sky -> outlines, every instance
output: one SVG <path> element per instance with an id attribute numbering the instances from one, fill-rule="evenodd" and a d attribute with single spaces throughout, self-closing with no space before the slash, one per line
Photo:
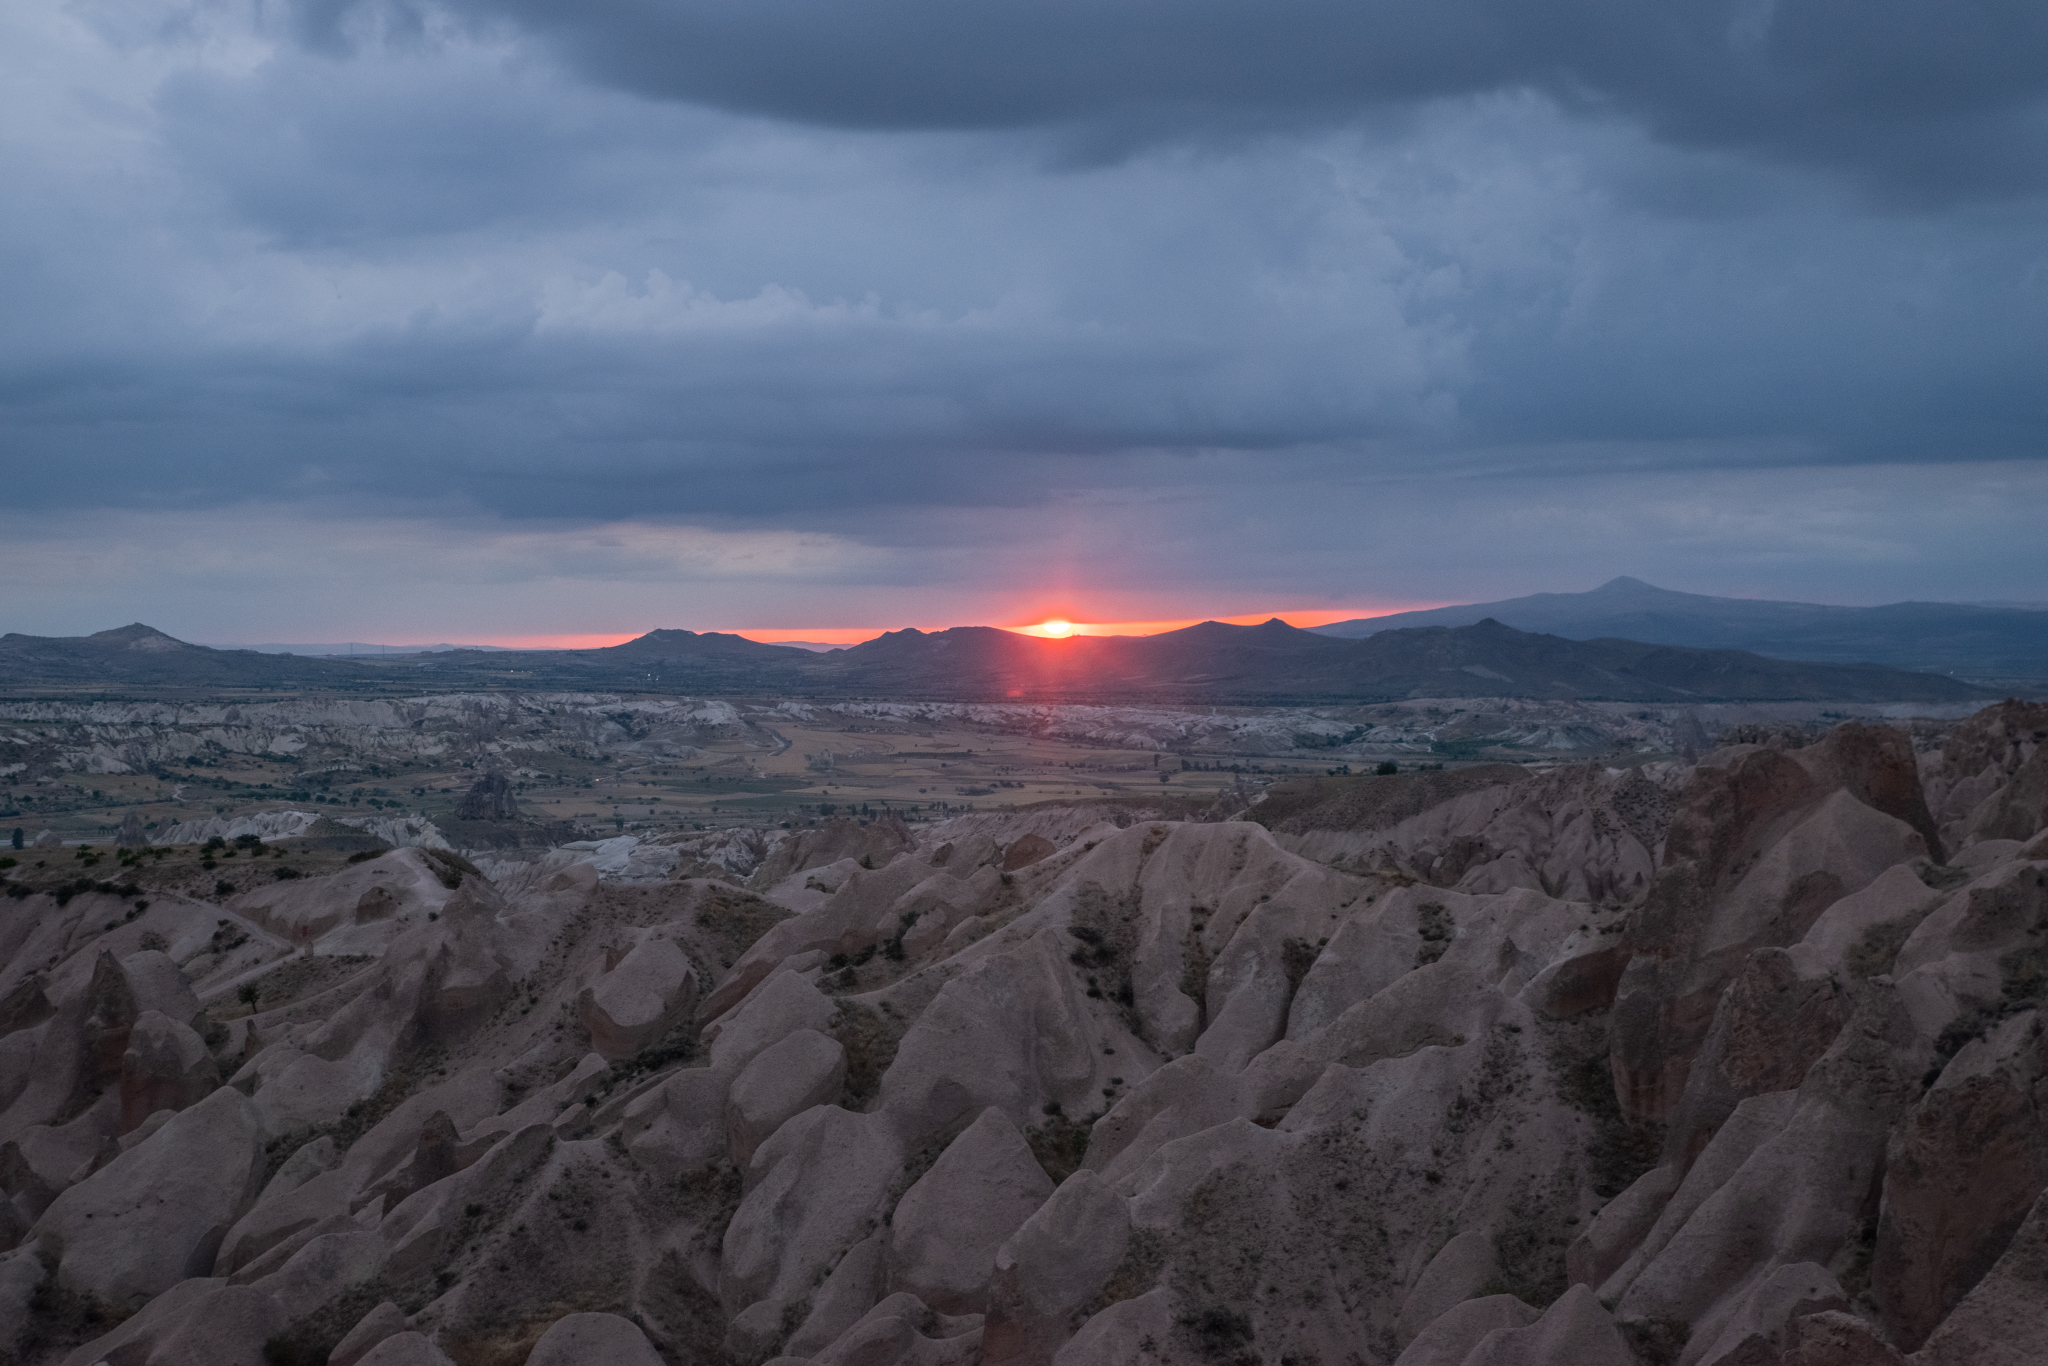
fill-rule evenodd
<path id="1" fill-rule="evenodd" d="M 902 626 L 1342 617 L 1593 586 L 1622 573 L 1682 591 L 1840 603 L 2048 598 L 2048 5 L 2028 0 L 716 0 L 12 0 L 0 28 L 0 629 L 74 635 L 140 620 L 192 640 L 572 643 L 676 627 L 824 641 Z"/>

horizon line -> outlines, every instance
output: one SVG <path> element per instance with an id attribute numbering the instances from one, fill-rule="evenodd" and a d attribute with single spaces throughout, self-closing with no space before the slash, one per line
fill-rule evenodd
<path id="1" fill-rule="evenodd" d="M 1055 614 L 1040 615 L 1028 621 L 996 623 L 993 628 L 1040 639 L 1156 635 L 1212 621 L 1234 625 L 1257 625 L 1276 618 L 1303 629 L 1346 621 L 1393 615 L 1426 607 L 1400 606 L 1375 609 L 1272 611 L 1235 615 L 1146 620 L 1084 621 Z M 891 627 L 703 628 L 695 633 L 735 635 L 761 644 L 811 643 L 846 648 L 878 638 L 893 631 L 916 629 L 931 635 L 961 626 L 988 623 L 955 623 L 943 626 L 908 623 Z M 641 633 L 505 636 L 480 640 L 476 643 L 516 649 L 580 649 L 605 648 L 635 640 L 650 632 Z M 1048 621 L 1066 621 L 1072 629 L 1057 637 L 1043 628 Z"/>
<path id="2" fill-rule="evenodd" d="M 465 632 L 438 634 L 436 639 L 421 641 L 354 641 L 307 642 L 303 644 L 398 652 L 450 647 L 452 633 L 468 637 L 453 649 L 481 647 L 504 650 L 564 651 L 609 648 L 638 639 L 658 629 L 689 629 L 700 635 L 734 635 L 760 644 L 823 645 L 844 649 L 906 628 L 934 634 L 961 626 L 987 623 L 955 623 L 943 626 L 912 623 L 886 627 L 718 627 L 706 628 L 650 627 L 637 632 L 481 634 Z M 1029 620 L 997 623 L 994 628 L 1038 639 L 1060 639 L 1076 637 L 1136 637 L 1162 634 L 1212 621 L 1232 625 L 1257 625 L 1276 619 L 1301 629 L 1457 604 L 1430 603 L 1369 608 L 1286 610 L 1231 615 L 1142 620 L 1084 621 L 1058 613 L 1045 613 Z M 258 643 L 211 643 L 190 641 L 214 649 L 255 649 Z M 1050 622 L 1064 622 L 1069 629 L 1058 633 L 1046 629 Z"/>

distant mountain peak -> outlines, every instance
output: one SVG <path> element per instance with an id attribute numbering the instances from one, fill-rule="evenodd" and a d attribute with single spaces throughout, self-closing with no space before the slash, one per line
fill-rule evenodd
<path id="1" fill-rule="evenodd" d="M 1702 600 L 1699 595 L 1663 588 L 1631 576 L 1618 576 L 1585 593 L 1574 595 L 1549 595 L 1559 597 L 1576 597 L 1582 600 L 1637 602 L 1653 601 L 1670 604 L 1681 602 Z"/>
<path id="2" fill-rule="evenodd" d="M 143 623 L 133 623 L 125 627 L 94 633 L 89 639 L 112 646 L 146 652 L 161 652 L 199 648 L 188 644 Z"/>

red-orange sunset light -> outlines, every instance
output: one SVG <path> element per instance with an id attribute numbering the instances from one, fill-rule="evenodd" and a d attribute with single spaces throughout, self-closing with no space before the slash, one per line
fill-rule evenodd
<path id="1" fill-rule="evenodd" d="M 1052 638 L 1064 638 L 1072 634 L 1076 628 L 1074 624 L 1066 620 L 1055 618 L 1040 623 L 1039 630 L 1045 635 Z"/>

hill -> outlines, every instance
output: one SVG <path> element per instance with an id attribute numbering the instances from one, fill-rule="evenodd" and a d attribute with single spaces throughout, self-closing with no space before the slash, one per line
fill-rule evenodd
<path id="1" fill-rule="evenodd" d="M 1581 640 L 1610 637 L 1668 645 L 1746 650 L 1773 658 L 1845 663 L 1860 662 L 1982 678 L 2048 677 L 2048 611 L 2011 606 L 1910 602 L 1863 608 L 1705 596 L 1662 589 L 1633 578 L 1620 577 L 1586 593 L 1540 593 L 1520 598 L 1351 620 L 1313 628 L 1317 633 L 1348 640 L 1413 627 L 1461 627 L 1492 618 L 1522 631 L 1543 632 Z"/>
<path id="2" fill-rule="evenodd" d="M 1690 702 L 1731 701 L 1957 702 L 1991 695 L 1954 679 L 1863 664 L 1789 662 L 1736 650 L 1706 650 L 1614 639 L 1583 641 L 1519 631 L 1492 619 L 1465 626 L 1383 631 L 1356 641 L 1298 629 L 1276 619 L 1252 627 L 1210 622 L 1153 636 L 1043 639 L 987 627 L 895 631 L 851 648 L 821 653 L 718 633 L 658 630 L 617 646 L 591 650 L 474 652 L 345 659 L 299 659 L 193 646 L 141 625 L 84 638 L 48 639 L 10 634 L 0 640 L 0 688 L 8 692 L 317 689 L 354 692 L 530 689 L 991 701 L 1253 704 L 1389 701 L 1417 697 L 1509 697 L 1558 700 Z"/>
<path id="3" fill-rule="evenodd" d="M 40 637 L 11 632 L 0 637 L 0 691 L 67 690 L 104 687 L 225 691 L 347 687 L 374 681 L 355 674 L 345 661 L 262 654 L 251 650 L 222 650 L 184 642 L 148 626 L 138 623 L 84 637 Z"/>
<path id="4" fill-rule="evenodd" d="M 1183 702 L 1385 701 L 1413 697 L 1515 697 L 1620 701 L 1760 701 L 1764 700 L 1959 701 L 1987 694 L 1955 680 L 1866 665 L 1789 663 L 1739 651 L 1686 649 L 1621 640 L 1578 641 L 1518 631 L 1490 619 L 1464 628 L 1413 628 L 1346 642 L 1274 620 L 1252 627 L 1211 622 L 1154 636 L 1042 640 L 987 628 L 958 628 L 940 633 L 897 632 L 821 660 L 812 677 L 834 679 L 846 691 L 881 696 L 1063 701 L 1144 699 Z"/>

